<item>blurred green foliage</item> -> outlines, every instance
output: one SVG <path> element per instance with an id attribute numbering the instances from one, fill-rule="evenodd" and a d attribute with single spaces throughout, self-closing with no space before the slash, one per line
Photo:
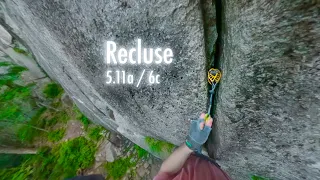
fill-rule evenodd
<path id="1" fill-rule="evenodd" d="M 45 86 L 42 91 L 46 99 L 39 97 L 37 91 L 40 86 L 26 82 L 22 77 L 22 73 L 28 69 L 9 62 L 0 62 L 1 73 L 0 76 L 0 129 L 3 133 L 8 125 L 12 126 L 16 134 L 12 133 L 18 138 L 19 145 L 24 147 L 49 145 L 53 147 L 40 148 L 37 154 L 16 161 L 10 156 L 0 159 L 0 179 L 13 179 L 17 180 L 34 179 L 62 179 L 72 177 L 76 175 L 77 171 L 87 168 L 93 165 L 95 159 L 94 156 L 97 149 L 96 142 L 102 137 L 101 133 L 104 129 L 101 127 L 93 127 L 88 134 L 91 139 L 83 137 L 77 137 L 72 140 L 64 142 L 59 141 L 64 137 L 67 121 L 71 119 L 76 119 L 82 122 L 86 129 L 90 123 L 89 119 L 80 112 L 76 106 L 64 105 L 60 98 L 64 91 L 60 85 L 55 83 L 50 83 Z M 14 50 L 19 53 L 30 55 L 28 52 L 16 46 Z M 47 143 L 48 141 L 56 143 Z"/>
<path id="2" fill-rule="evenodd" d="M 147 144 L 152 152 L 159 153 L 164 151 L 169 152 L 171 152 L 175 146 L 172 144 L 168 142 L 155 139 L 151 137 L 148 137 L 148 135 L 145 139 L 146 144 Z"/>
<path id="3" fill-rule="evenodd" d="M 149 152 L 137 145 L 134 145 L 134 148 L 135 152 L 139 159 L 148 159 L 150 156 Z"/>
<path id="4" fill-rule="evenodd" d="M 76 105 L 73 106 L 73 110 L 75 113 L 76 119 L 80 120 L 83 124 L 84 126 L 84 128 L 86 131 L 90 123 L 90 121 L 79 109 Z"/>
<path id="5" fill-rule="evenodd" d="M 0 88 L 4 85 L 6 85 L 10 87 L 15 86 L 16 86 L 13 82 L 17 80 L 21 77 L 22 72 L 26 71 L 27 69 L 27 68 L 20 66 L 14 64 L 10 62 L 0 62 L 0 67 L 4 68 L 5 67 L 7 68 L 7 72 L 2 74 L 0 74 Z"/>
<path id="6" fill-rule="evenodd" d="M 0 75 L 0 90 L 1 88 L 0 95 L 0 121 L 4 121 L 21 122 L 29 120 L 31 118 L 28 114 L 29 109 L 25 108 L 31 105 L 31 92 L 33 84 L 25 85 L 21 85 L 13 83 L 20 78 L 23 71 L 27 70 L 26 68 L 19 66 L 13 64 L 8 62 L 1 62 L 0 67 L 4 67 L 8 68 L 6 73 Z"/>
<path id="7" fill-rule="evenodd" d="M 39 134 L 38 129 L 34 129 L 34 127 L 28 123 L 35 122 L 42 112 L 39 114 L 40 109 L 35 103 L 35 97 L 33 97 L 32 92 L 35 84 L 26 84 L 21 81 L 21 76 L 22 72 L 26 71 L 27 69 L 21 66 L 18 66 L 12 63 L 8 62 L 0 62 L 0 66 L 2 69 L 4 68 L 8 69 L 2 74 L 0 74 L 0 122 L 4 122 L 6 126 L 11 126 L 15 125 L 18 127 L 17 136 L 18 139 L 23 142 L 29 142 L 33 139 L 36 134 Z"/>
<path id="8" fill-rule="evenodd" d="M 14 44 L 13 50 L 18 53 L 26 56 L 30 56 L 31 58 L 32 54 L 28 51 L 29 50 L 25 47 L 15 39 L 13 39 L 13 46 Z"/>
<path id="9" fill-rule="evenodd" d="M 48 134 L 48 140 L 52 142 L 57 142 L 61 140 L 64 136 L 65 132 L 65 129 L 57 129 L 59 130 L 50 131 Z"/>
<path id="10" fill-rule="evenodd" d="M 93 165 L 95 159 L 94 155 L 97 149 L 95 144 L 83 137 L 79 137 L 72 140 L 67 141 L 57 145 L 52 148 L 46 147 L 40 149 L 37 154 L 33 156 L 29 159 L 22 163 L 19 167 L 7 168 L 0 170 L 0 177 L 4 179 L 60 179 L 69 178 L 75 176 L 78 170 L 87 168 Z"/>
<path id="11" fill-rule="evenodd" d="M 94 157 L 96 150 L 96 146 L 93 142 L 88 140 L 84 137 L 79 137 L 69 141 L 63 143 L 59 146 L 54 149 L 57 153 L 56 152 L 57 157 L 58 155 L 57 164 L 56 168 L 63 167 L 64 171 L 65 177 L 71 177 L 75 175 L 77 170 L 87 168 L 93 165 L 95 159 Z"/>
<path id="12" fill-rule="evenodd" d="M 89 138 L 93 140 L 98 141 L 103 137 L 103 131 L 107 131 L 101 126 L 97 126 L 89 128 L 88 133 Z"/>
<path id="13" fill-rule="evenodd" d="M 17 135 L 20 141 L 24 143 L 28 143 L 28 144 L 32 143 L 35 137 L 38 136 L 42 136 L 42 135 L 47 132 L 44 132 L 39 129 L 33 128 L 35 127 L 39 128 L 43 128 L 42 123 L 43 122 L 41 118 L 42 114 L 48 109 L 44 107 L 41 107 L 37 112 L 31 119 L 27 124 L 22 124 L 18 130 L 17 133 Z"/>
<path id="14" fill-rule="evenodd" d="M 47 98 L 55 98 L 61 95 L 62 95 L 62 94 L 64 91 L 62 87 L 58 84 L 54 83 L 50 83 L 48 84 L 47 84 L 43 91 L 43 92 Z"/>
<path id="15" fill-rule="evenodd" d="M 33 156 L 34 155 L 24 154 L 0 154 L 0 169 L 7 168 L 16 167 L 18 166 L 23 162 Z"/>
<path id="16" fill-rule="evenodd" d="M 0 62 L 0 67 L 3 67 L 13 65 L 11 62 Z"/>
<path id="17" fill-rule="evenodd" d="M 130 156 L 125 158 L 121 158 L 114 161 L 115 162 L 107 163 L 105 164 L 105 168 L 108 173 L 108 178 L 111 178 L 115 180 L 121 179 L 121 177 L 122 177 L 126 174 L 129 169 L 136 166 L 137 162 L 132 161 Z"/>
<path id="18" fill-rule="evenodd" d="M 85 130 L 89 127 L 88 126 L 90 123 L 89 119 L 84 115 L 82 115 L 79 120 L 83 123 Z"/>
<path id="19" fill-rule="evenodd" d="M 28 52 L 24 50 L 17 47 L 13 47 L 13 50 L 18 53 L 21 54 L 28 56 L 30 54 Z"/>

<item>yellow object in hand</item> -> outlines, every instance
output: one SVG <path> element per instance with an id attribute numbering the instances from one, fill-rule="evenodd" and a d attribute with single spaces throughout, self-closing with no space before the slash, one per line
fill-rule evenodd
<path id="1" fill-rule="evenodd" d="M 205 114 L 204 122 L 208 122 L 206 121 L 209 120 L 210 116 L 209 114 Z"/>

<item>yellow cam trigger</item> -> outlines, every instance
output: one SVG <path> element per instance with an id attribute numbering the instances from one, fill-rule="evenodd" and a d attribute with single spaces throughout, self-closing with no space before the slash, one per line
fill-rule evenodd
<path id="1" fill-rule="evenodd" d="M 204 122 L 207 122 L 208 118 L 209 120 L 210 115 L 209 114 L 205 114 Z"/>
<path id="2" fill-rule="evenodd" d="M 220 81 L 221 77 L 221 72 L 217 69 L 211 68 L 208 72 L 208 82 L 212 85 L 214 83 L 216 84 Z"/>

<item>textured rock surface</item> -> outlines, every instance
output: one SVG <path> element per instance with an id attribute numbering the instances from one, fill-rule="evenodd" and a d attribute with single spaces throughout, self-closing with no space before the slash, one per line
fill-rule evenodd
<path id="1" fill-rule="evenodd" d="M 199 1 L 169 1 L 165 0 L 155 1 L 140 0 L 136 1 L 91 1 L 85 0 L 81 1 L 17 0 L 1 1 L 1 23 L 18 37 L 22 39 L 35 56 L 40 65 L 51 77 L 59 82 L 76 102 L 88 117 L 110 129 L 119 132 L 136 143 L 144 147 L 144 136 L 153 136 L 177 144 L 183 143 L 188 127 L 188 118 L 197 116 L 199 112 L 205 109 L 207 100 L 206 91 L 206 66 L 201 9 Z M 103 51 L 104 40 L 112 40 L 122 47 L 134 47 L 137 38 L 141 38 L 144 47 L 153 47 L 172 48 L 174 56 L 173 64 L 167 65 L 108 67 L 104 64 Z M 105 84 L 105 70 L 125 70 L 135 75 L 135 85 L 144 67 L 161 75 L 161 84 L 149 86 L 144 79 L 142 84 L 139 88 L 129 85 L 117 85 L 109 86 Z"/>
<path id="2" fill-rule="evenodd" d="M 117 131 L 144 148 L 144 136 L 153 136 L 178 144 L 183 141 L 188 127 L 187 119 L 196 116 L 198 112 L 205 109 L 206 99 L 205 56 L 211 61 L 213 57 L 215 24 L 214 13 L 210 1 L 205 1 L 201 12 L 199 1 L 186 1 L 180 0 L 172 2 L 167 0 L 153 1 L 119 1 L 106 3 L 102 1 L 45 1 L 19 0 L 7 1 L 1 0 L 0 22 L 17 37 L 21 38 L 32 51 L 40 64 L 49 75 L 61 83 L 69 94 L 86 114 L 90 118 L 110 129 Z M 221 39 L 220 60 L 218 64 L 222 70 L 223 76 L 218 91 L 216 104 L 217 134 L 217 157 L 220 163 L 234 179 L 248 179 L 249 174 L 257 174 L 277 179 L 319 179 L 320 173 L 320 112 L 320 32 L 319 3 L 315 1 L 269 1 L 265 0 L 251 1 L 228 1 L 224 0 L 222 4 L 222 24 L 218 29 Z M 144 68 L 152 70 L 161 75 L 161 85 L 148 86 L 145 81 L 139 89 L 129 85 L 109 86 L 105 84 L 105 71 L 113 67 L 107 67 L 103 62 L 103 41 L 113 40 L 122 47 L 133 47 L 137 38 L 141 38 L 146 47 L 170 47 L 174 53 L 174 62 L 168 66 L 126 66 L 121 68 L 138 76 Z M 206 43 L 207 51 L 203 50 Z M 208 27 L 203 32 L 203 26 Z"/>
<path id="3" fill-rule="evenodd" d="M 249 173 L 256 173 L 276 179 L 320 179 L 320 173 L 320 77 L 320 25 L 319 2 L 315 1 L 269 1 L 265 0 L 253 1 L 237 0 L 239 1 L 223 1 L 222 34 L 222 58 L 220 64 L 223 71 L 223 78 L 220 85 L 216 111 L 218 122 L 218 132 L 220 140 L 220 150 L 218 154 L 221 163 L 234 179 L 248 179 Z"/>
<path id="4" fill-rule="evenodd" d="M 6 48 L 11 44 L 12 40 L 12 36 L 0 25 L 0 49 Z"/>
<path id="5" fill-rule="evenodd" d="M 1 52 L 2 51 L 12 59 L 9 60 L 17 64 L 25 67 L 29 69 L 28 73 L 30 73 L 34 79 L 38 79 L 46 77 L 46 75 L 38 64 L 32 57 L 26 56 L 22 54 L 15 52 L 11 47 L 4 49 L 1 49 Z"/>

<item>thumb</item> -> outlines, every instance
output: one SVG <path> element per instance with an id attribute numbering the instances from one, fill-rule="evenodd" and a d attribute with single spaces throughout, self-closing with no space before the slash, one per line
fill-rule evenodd
<path id="1" fill-rule="evenodd" d="M 205 126 L 211 127 L 213 123 L 213 119 L 211 117 L 205 122 Z"/>

